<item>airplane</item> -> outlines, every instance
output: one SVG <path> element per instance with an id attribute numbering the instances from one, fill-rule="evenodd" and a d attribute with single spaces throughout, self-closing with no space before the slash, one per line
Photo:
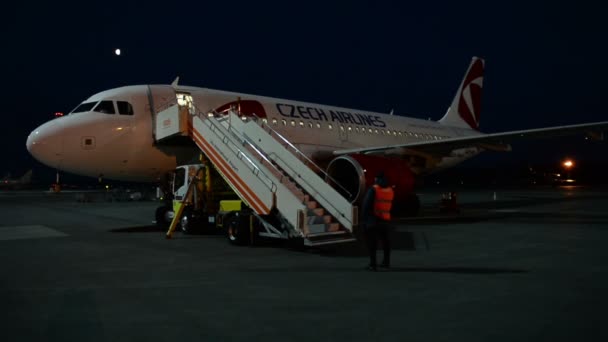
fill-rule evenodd
<path id="1" fill-rule="evenodd" d="M 25 174 L 18 178 L 11 178 L 9 174 L 3 178 L 0 182 L 0 189 L 9 189 L 14 190 L 21 189 L 30 185 L 32 176 L 32 171 L 30 168 Z"/>
<path id="2" fill-rule="evenodd" d="M 485 63 L 481 58 L 474 56 L 444 117 L 437 121 L 424 120 L 400 115 L 389 114 L 196 87 L 179 85 L 177 78 L 171 85 L 137 85 L 115 88 L 92 95 L 68 114 L 48 121 L 31 132 L 26 143 L 27 149 L 36 159 L 50 167 L 79 175 L 129 181 L 156 182 L 177 166 L 197 161 L 201 150 L 191 141 L 156 142 L 155 137 L 155 118 L 157 113 L 168 104 L 175 103 L 188 108 L 191 114 L 224 113 L 236 108 L 241 115 L 258 119 L 282 135 L 314 162 L 320 165 L 351 194 L 349 200 L 354 203 L 362 200 L 366 190 L 373 182 L 374 174 L 382 169 L 396 190 L 395 203 L 410 204 L 418 199 L 414 192 L 414 182 L 416 178 L 454 166 L 485 151 L 511 151 L 509 143 L 517 140 L 544 137 L 555 137 L 583 133 L 595 134 L 608 128 L 608 121 L 531 129 L 485 134 L 480 131 L 480 109 Z"/>

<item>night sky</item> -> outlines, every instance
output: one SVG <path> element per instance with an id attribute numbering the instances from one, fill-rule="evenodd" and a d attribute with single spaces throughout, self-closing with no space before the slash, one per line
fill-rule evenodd
<path id="1" fill-rule="evenodd" d="M 77 5 L 54 2 L 32 3 L 21 1 L 3 5 L 2 34 L 2 88 L 4 131 L 0 136 L 4 158 L 0 162 L 0 173 L 10 172 L 17 175 L 31 168 L 44 171 L 45 167 L 29 156 L 25 147 L 27 135 L 40 124 L 52 118 L 55 111 L 68 112 L 90 95 L 103 90 L 130 84 L 169 83 L 178 75 L 184 84 L 384 112 L 394 109 L 396 114 L 437 120 L 444 114 L 472 57 L 476 55 L 487 59 L 482 103 L 481 130 L 491 132 L 607 120 L 606 97 L 608 74 L 608 21 L 601 3 L 547 1 L 499 5 L 493 2 L 375 1 L 304 1 L 298 5 L 293 2 L 225 1 L 136 2 L 107 1 Z M 561 142 L 517 144 L 514 152 L 497 156 L 503 159 L 546 158 L 550 160 L 566 154 L 581 158 L 607 160 L 608 143 L 579 143 L 582 137 Z M 122 48 L 122 56 L 114 56 L 114 48 Z M 497 157 L 477 157 L 482 161 Z"/>

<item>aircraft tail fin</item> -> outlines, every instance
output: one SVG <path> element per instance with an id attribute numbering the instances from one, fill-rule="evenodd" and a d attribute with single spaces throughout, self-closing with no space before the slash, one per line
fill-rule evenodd
<path id="1" fill-rule="evenodd" d="M 481 104 L 481 99 L 483 84 L 485 61 L 478 57 L 473 57 L 468 69 L 449 108 L 444 116 L 438 122 L 445 125 L 466 128 L 471 128 L 479 131 L 479 124 Z"/>

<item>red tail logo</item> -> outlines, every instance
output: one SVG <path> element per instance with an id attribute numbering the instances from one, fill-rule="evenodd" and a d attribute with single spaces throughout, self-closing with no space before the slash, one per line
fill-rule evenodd
<path id="1" fill-rule="evenodd" d="M 479 124 L 483 78 L 484 65 L 482 60 L 478 59 L 472 66 L 463 83 L 458 105 L 458 112 L 461 118 L 473 129 L 479 129 Z"/>

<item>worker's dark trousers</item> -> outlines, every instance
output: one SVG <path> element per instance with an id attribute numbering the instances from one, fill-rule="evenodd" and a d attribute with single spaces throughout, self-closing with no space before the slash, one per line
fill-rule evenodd
<path id="1" fill-rule="evenodd" d="M 376 256 L 377 250 L 378 240 L 382 241 L 384 256 L 382 263 L 385 265 L 390 265 L 390 256 L 391 250 L 389 234 L 389 225 L 385 222 L 379 221 L 376 225 L 368 227 L 365 231 L 366 239 L 369 251 L 370 257 L 370 266 L 376 267 L 377 263 Z"/>

